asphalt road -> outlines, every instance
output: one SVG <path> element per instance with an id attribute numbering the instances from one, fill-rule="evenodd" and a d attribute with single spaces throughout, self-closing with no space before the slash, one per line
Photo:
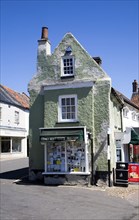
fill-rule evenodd
<path id="1" fill-rule="evenodd" d="M 90 188 L 80 187 L 67 187 L 69 186 L 50 187 L 40 184 L 34 184 L 27 182 L 16 182 L 15 180 L 21 177 L 21 174 L 27 174 L 28 169 L 25 160 L 20 159 L 16 159 L 16 161 L 2 161 L 1 165 L 3 172 L 1 175 L 0 194 L 1 194 L 0 201 L 1 208 L 0 209 L 0 219 L 3 220 L 72 220 L 88 220 L 86 219 L 95 220 L 103 220 L 107 219 L 120 220 L 137 220 L 138 207 L 124 199 L 110 196 L 102 189 L 95 187 Z M 13 163 L 14 170 L 12 168 L 12 162 Z M 17 172 L 19 170 L 22 172 Z M 16 163 L 16 170 L 15 168 Z M 18 168 L 19 163 L 19 169 Z"/>

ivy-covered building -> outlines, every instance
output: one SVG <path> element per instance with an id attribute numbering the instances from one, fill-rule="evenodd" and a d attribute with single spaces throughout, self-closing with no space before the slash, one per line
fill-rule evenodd
<path id="1" fill-rule="evenodd" d="M 85 185 L 92 184 L 100 178 L 107 182 L 108 166 L 108 132 L 112 122 L 111 117 L 111 103 L 110 99 L 111 93 L 111 79 L 103 70 L 100 65 L 101 60 L 97 57 L 92 58 L 71 33 L 67 33 L 59 44 L 51 54 L 51 44 L 48 38 L 48 28 L 43 27 L 41 39 L 38 42 L 37 67 L 37 74 L 33 77 L 28 86 L 31 101 L 30 106 L 30 179 L 34 180 L 38 178 L 44 178 L 45 184 L 81 184 Z M 115 150 L 111 145 L 111 158 L 113 158 L 113 164 L 115 164 Z M 114 145 L 114 139 L 110 142 Z"/>

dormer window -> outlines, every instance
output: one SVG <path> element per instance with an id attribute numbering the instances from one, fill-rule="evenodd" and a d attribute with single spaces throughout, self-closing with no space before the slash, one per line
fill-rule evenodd
<path id="1" fill-rule="evenodd" d="M 72 54 L 71 56 L 72 50 L 70 46 L 68 47 L 67 47 L 65 51 L 65 55 L 62 57 L 61 68 L 61 76 L 63 77 L 74 76 L 74 57 Z"/>

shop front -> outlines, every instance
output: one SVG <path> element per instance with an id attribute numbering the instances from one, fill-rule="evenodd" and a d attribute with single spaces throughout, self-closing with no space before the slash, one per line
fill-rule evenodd
<path id="1" fill-rule="evenodd" d="M 88 137 L 86 131 L 86 127 L 67 127 L 61 128 L 60 126 L 56 128 L 40 128 L 40 141 L 44 146 L 44 172 L 43 172 L 45 184 L 52 185 L 63 184 L 68 185 L 79 184 L 85 185 L 89 184 L 90 180 L 90 171 L 89 166 L 90 162 L 89 143 Z"/>
<path id="2" fill-rule="evenodd" d="M 123 163 L 128 164 L 128 167 L 127 172 L 128 170 L 127 181 L 130 182 L 139 182 L 139 136 L 135 129 L 131 128 L 127 128 L 125 133 L 115 133 L 116 149 L 116 167 L 119 163 Z"/>
<path id="3" fill-rule="evenodd" d="M 131 140 L 129 144 L 129 160 L 130 160 L 129 164 L 128 168 L 129 166 L 129 172 L 128 181 L 131 182 L 139 182 L 139 136 L 135 130 L 133 128 L 131 131 Z"/>

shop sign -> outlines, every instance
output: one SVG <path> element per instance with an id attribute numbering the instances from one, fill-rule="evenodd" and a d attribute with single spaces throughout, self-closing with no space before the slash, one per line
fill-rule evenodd
<path id="1" fill-rule="evenodd" d="M 46 141 L 75 141 L 79 139 L 77 135 L 77 137 L 75 136 L 73 137 L 40 137 L 40 141 L 43 141 L 41 142 Z"/>
<path id="2" fill-rule="evenodd" d="M 41 139 L 39 140 L 44 141 L 63 141 L 67 138 L 63 137 L 41 137 Z"/>

